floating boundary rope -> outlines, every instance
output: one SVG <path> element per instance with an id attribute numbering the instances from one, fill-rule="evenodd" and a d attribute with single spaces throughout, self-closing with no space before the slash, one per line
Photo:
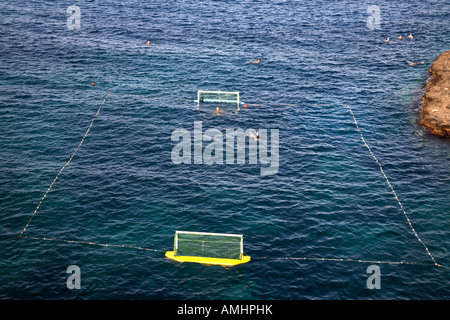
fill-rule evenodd
<path id="1" fill-rule="evenodd" d="M 52 241 L 69 243 L 82 244 L 98 246 L 107 247 L 127 248 L 146 251 L 161 252 L 165 252 L 164 250 L 160 250 L 143 247 L 130 245 L 118 244 L 110 244 L 94 242 L 77 240 L 69 240 L 63 239 L 47 238 L 39 237 L 27 236 L 22 237 L 25 238 L 36 240 Z"/>
<path id="2" fill-rule="evenodd" d="M 26 230 L 34 217 L 38 211 L 42 203 L 47 196 L 50 191 L 64 169 L 70 164 L 73 159 L 75 155 L 81 147 L 83 143 L 90 131 L 92 126 L 107 98 L 111 93 L 108 93 L 105 97 L 103 101 L 100 105 L 96 113 L 90 123 L 87 130 L 81 140 L 81 141 L 77 147 L 74 151 L 69 159 L 63 166 L 59 171 L 55 178 L 54 179 L 51 183 L 47 190 L 44 194 L 26 225 L 18 237 L 22 237 L 23 234 Z"/>
<path id="3" fill-rule="evenodd" d="M 407 214 L 394 189 L 384 171 L 382 166 L 376 157 L 373 153 L 370 147 L 366 142 L 363 136 L 359 127 L 355 116 L 352 110 L 349 105 L 346 105 L 350 112 L 353 118 L 356 127 L 365 146 L 375 161 L 378 165 L 380 170 L 392 192 L 400 207 L 409 225 L 415 236 L 418 240 L 423 246 L 435 265 L 438 266 L 443 266 L 436 262 L 433 256 L 425 244 L 420 238 L 413 226 Z"/>
<path id="4" fill-rule="evenodd" d="M 283 260 L 305 260 L 324 261 L 347 262 L 369 263 L 376 264 L 383 264 L 398 265 L 402 264 L 411 265 L 434 266 L 445 267 L 442 265 L 437 265 L 429 263 L 425 263 L 405 261 L 393 261 L 371 260 L 354 259 L 348 258 L 334 258 L 312 257 L 286 257 L 282 258 L 260 257 L 260 259 Z M 258 257 L 253 258 L 258 260 Z"/>
<path id="5" fill-rule="evenodd" d="M 62 172 L 72 161 L 74 157 L 83 144 L 103 106 L 110 95 L 119 95 L 135 97 L 142 97 L 154 99 L 166 99 L 144 95 L 139 95 L 133 94 L 108 92 L 96 112 L 80 142 L 68 160 L 59 171 L 44 194 L 26 225 L 19 235 L 20 238 L 49 241 L 55 241 L 76 244 L 82 244 L 106 247 L 128 248 L 145 251 L 160 252 L 166 252 L 162 250 L 153 249 L 137 246 L 118 244 L 109 244 L 77 240 L 70 240 L 28 236 L 23 236 L 30 224 L 32 220 L 39 210 L 42 203 L 45 199 Z M 357 262 L 362 263 L 385 264 L 398 265 L 402 264 L 409 265 L 419 265 L 434 266 L 448 268 L 447 266 L 437 263 L 428 248 L 418 235 L 413 226 L 406 212 L 389 180 L 384 171 L 380 163 L 365 140 L 358 125 L 356 118 L 350 106 L 346 105 L 352 116 L 356 127 L 365 146 L 378 165 L 384 177 L 400 207 L 411 229 L 416 237 L 422 244 L 433 262 L 433 264 L 402 261 L 390 261 L 370 260 L 343 258 L 298 257 L 254 257 L 254 259 L 289 260 L 329 261 L 342 262 Z M 194 102 L 193 100 L 181 99 L 173 99 L 178 100 Z"/>

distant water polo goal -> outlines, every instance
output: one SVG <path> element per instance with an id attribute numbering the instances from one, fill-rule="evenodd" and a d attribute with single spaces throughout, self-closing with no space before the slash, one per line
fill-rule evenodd
<path id="1" fill-rule="evenodd" d="M 240 99 L 240 94 L 238 90 L 233 92 L 229 91 L 212 91 L 198 90 L 197 95 L 197 108 L 200 109 L 201 104 L 206 104 L 210 107 L 212 105 L 214 109 L 224 107 L 231 105 L 232 106 L 236 105 L 236 110 L 239 111 L 240 109 L 240 105 L 244 103 Z"/>
<path id="2" fill-rule="evenodd" d="M 243 254 L 243 235 L 233 234 L 213 233 L 176 231 L 174 239 L 174 251 L 170 251 L 166 252 L 165 256 L 170 259 L 180 262 L 193 262 L 208 265 L 234 266 L 236 265 L 246 263 L 250 261 L 250 257 Z"/>

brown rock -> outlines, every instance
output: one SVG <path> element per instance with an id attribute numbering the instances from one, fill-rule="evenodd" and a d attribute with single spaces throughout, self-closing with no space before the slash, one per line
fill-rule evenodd
<path id="1" fill-rule="evenodd" d="M 431 79 L 425 87 L 426 91 L 422 99 L 423 104 L 421 111 L 421 117 L 420 124 L 424 126 L 432 133 L 439 136 L 450 137 L 450 51 L 446 51 L 437 57 L 430 69 Z"/>

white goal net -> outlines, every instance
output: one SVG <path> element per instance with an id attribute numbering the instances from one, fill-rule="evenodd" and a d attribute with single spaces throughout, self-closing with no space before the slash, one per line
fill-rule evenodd
<path id="1" fill-rule="evenodd" d="M 174 256 L 185 256 L 206 257 L 228 259 L 242 259 L 243 253 L 243 236 L 234 234 L 210 233 L 180 231 L 176 231 L 174 241 Z"/>
<path id="2" fill-rule="evenodd" d="M 239 112 L 241 103 L 240 99 L 240 95 L 239 91 L 232 92 L 220 91 L 212 91 L 198 90 L 197 95 L 197 105 L 199 110 L 202 103 L 214 104 L 214 107 L 219 107 L 224 104 L 229 104 L 236 105 L 236 108 Z"/>

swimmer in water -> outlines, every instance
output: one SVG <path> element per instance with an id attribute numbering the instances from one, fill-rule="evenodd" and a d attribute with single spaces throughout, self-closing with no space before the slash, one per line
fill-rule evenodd
<path id="1" fill-rule="evenodd" d="M 223 113 L 223 110 L 219 110 L 221 109 L 218 107 L 216 107 L 216 113 L 219 114 Z"/>
<path id="2" fill-rule="evenodd" d="M 146 44 L 148 46 L 150 46 L 150 40 L 148 40 Z"/>
<path id="3" fill-rule="evenodd" d="M 410 39 L 414 38 L 413 37 L 412 34 L 409 34 L 408 37 Z"/>
<path id="4" fill-rule="evenodd" d="M 257 64 L 261 62 L 261 61 L 260 57 L 259 59 L 257 59 L 256 61 L 252 61 L 248 63 Z"/>
<path id="5" fill-rule="evenodd" d="M 404 39 L 403 38 L 401 35 L 397 38 L 400 40 Z"/>
<path id="6" fill-rule="evenodd" d="M 416 62 L 418 63 L 408 61 L 407 62 L 410 66 L 414 66 L 422 64 L 424 64 L 423 60 L 422 62 Z"/>
<path id="7" fill-rule="evenodd" d="M 388 43 L 390 42 L 390 38 L 388 37 L 386 40 L 387 44 Z"/>
<path id="8" fill-rule="evenodd" d="M 252 134 L 251 132 L 250 136 L 255 140 L 253 141 L 259 141 L 259 133 L 260 132 L 256 131 L 256 134 Z"/>

